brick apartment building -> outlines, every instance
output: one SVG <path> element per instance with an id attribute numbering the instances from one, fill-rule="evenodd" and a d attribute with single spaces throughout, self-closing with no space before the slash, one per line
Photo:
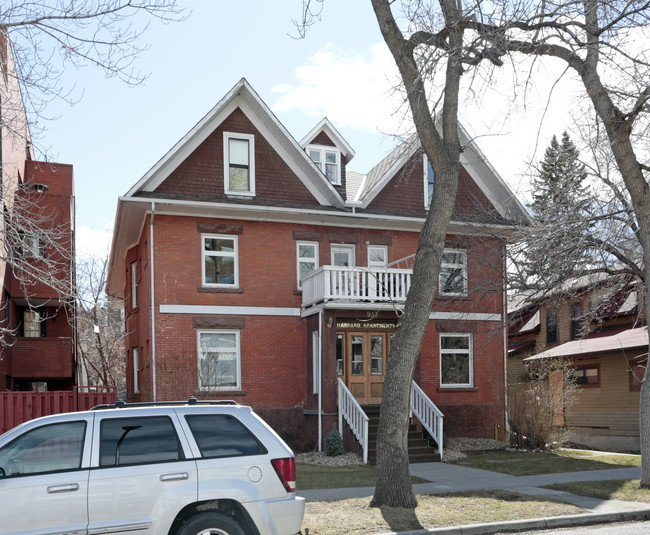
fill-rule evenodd
<path id="1" fill-rule="evenodd" d="M 14 256 L 12 262 L 0 260 L 0 276 L 3 282 L 3 291 L 0 300 L 0 327 L 2 335 L 0 346 L 0 391 L 71 390 L 76 383 L 75 341 L 71 310 L 68 306 L 72 295 L 74 260 L 74 200 L 72 166 L 68 165 L 34 161 L 29 129 L 13 63 L 10 43 L 4 32 L 0 31 L 0 114 L 0 168 L 2 172 L 1 198 L 4 216 L 0 222 L 0 227 L 6 253 Z"/>
<path id="2" fill-rule="evenodd" d="M 189 397 L 229 399 L 252 406 L 281 433 L 315 443 L 319 424 L 326 434 L 335 425 L 338 401 L 337 386 L 340 379 L 362 406 L 379 404 L 390 341 L 409 287 L 412 261 L 435 179 L 416 139 L 400 146 L 365 175 L 345 170 L 355 152 L 325 118 L 302 141 L 295 141 L 244 78 L 138 182 L 118 202 L 107 291 L 126 300 L 127 394 L 130 401 L 183 399 Z M 414 380 L 443 412 L 446 434 L 469 436 L 505 436 L 505 350 L 504 247 L 514 223 L 528 220 L 524 210 L 463 129 L 459 130 L 464 147 L 458 197 L 448 235 L 440 282 Z"/>

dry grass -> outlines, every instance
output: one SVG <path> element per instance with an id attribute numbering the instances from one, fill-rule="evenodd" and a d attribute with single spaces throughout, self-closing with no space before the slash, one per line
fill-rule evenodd
<path id="1" fill-rule="evenodd" d="M 361 498 L 327 502 L 307 502 L 303 528 L 309 528 L 310 535 L 357 535 L 440 527 L 523 519 L 577 514 L 585 511 L 574 506 L 546 499 L 502 491 L 474 491 L 445 495 L 418 495 L 419 505 L 415 510 L 409 510 L 384 507 L 380 509 L 367 507 L 371 498 Z"/>
<path id="2" fill-rule="evenodd" d="M 581 483 L 574 483 L 560 484 L 547 487 L 553 489 L 568 492 L 579 495 L 592 497 L 597 499 L 630 501 L 650 503 L 650 488 L 639 488 L 640 480 L 637 479 L 633 480 L 616 480 L 589 482 L 589 484 Z"/>
<path id="3" fill-rule="evenodd" d="M 640 466 L 640 456 L 635 455 L 606 454 L 585 450 L 576 450 L 565 449 L 552 452 L 529 452 L 507 451 L 467 452 L 467 458 L 456 463 L 464 466 L 514 475 L 518 476 L 606 469 Z"/>

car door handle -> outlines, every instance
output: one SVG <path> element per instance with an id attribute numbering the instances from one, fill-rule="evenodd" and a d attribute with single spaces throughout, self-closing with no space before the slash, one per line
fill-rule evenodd
<path id="1" fill-rule="evenodd" d="M 189 479 L 189 474 L 185 472 L 180 472 L 182 473 L 174 473 L 164 474 L 160 476 L 160 481 L 164 482 L 169 481 L 176 481 L 185 480 Z"/>
<path id="2" fill-rule="evenodd" d="M 78 491 L 80 487 L 78 483 L 70 483 L 72 484 L 67 484 L 48 486 L 46 491 L 51 494 L 57 493 L 70 492 Z"/>

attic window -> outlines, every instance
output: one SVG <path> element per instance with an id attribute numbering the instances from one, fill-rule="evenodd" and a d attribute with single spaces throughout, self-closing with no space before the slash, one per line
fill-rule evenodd
<path id="1" fill-rule="evenodd" d="M 38 183 L 33 183 L 35 184 L 30 184 L 28 187 L 29 190 L 36 192 L 46 192 L 50 189 L 47 185 Z"/>
<path id="2" fill-rule="evenodd" d="M 254 135 L 224 132 L 224 190 L 226 194 L 236 195 L 251 196 L 255 196 L 255 186 Z"/>
<path id="3" fill-rule="evenodd" d="M 332 184 L 339 185 L 341 184 L 340 162 L 340 153 L 332 147 L 316 146 L 309 146 L 307 149 L 309 156 L 316 165 L 320 168 L 323 173 Z"/>
<path id="4" fill-rule="evenodd" d="M 423 157 L 423 161 L 424 165 L 423 167 L 424 181 L 424 193 L 425 209 L 429 208 L 431 204 L 433 195 L 434 185 L 435 180 L 434 178 L 435 174 L 432 166 L 425 153 Z"/>

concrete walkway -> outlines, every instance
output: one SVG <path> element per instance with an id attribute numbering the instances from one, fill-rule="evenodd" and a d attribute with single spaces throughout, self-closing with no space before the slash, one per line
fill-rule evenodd
<path id="1" fill-rule="evenodd" d="M 410 465 L 411 474 L 429 482 L 414 485 L 415 492 L 419 494 L 434 494 L 449 493 L 472 490 L 505 490 L 523 494 L 551 498 L 575 505 L 589 512 L 585 514 L 527 520 L 407 532 L 409 535 L 424 534 L 478 534 L 531 529 L 565 527 L 595 523 L 650 519 L 650 504 L 598 499 L 580 496 L 565 492 L 541 488 L 549 485 L 573 482 L 584 482 L 604 480 L 640 479 L 641 469 L 637 467 L 527 476 L 515 476 L 444 463 L 419 463 Z M 297 491 L 298 495 L 305 497 L 307 501 L 322 501 L 361 497 L 371 497 L 375 491 L 373 487 Z"/>

